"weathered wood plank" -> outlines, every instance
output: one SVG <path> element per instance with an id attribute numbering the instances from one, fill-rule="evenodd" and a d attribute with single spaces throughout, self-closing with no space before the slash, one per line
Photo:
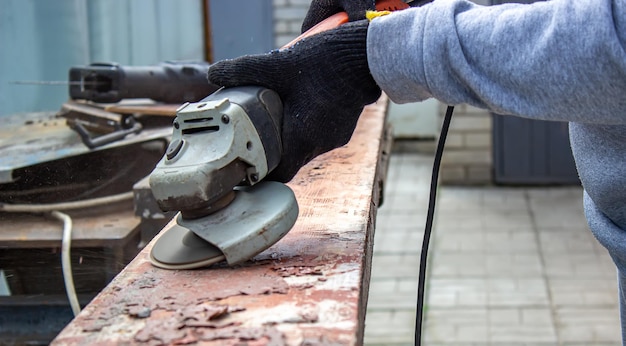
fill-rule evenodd
<path id="1" fill-rule="evenodd" d="M 382 169 L 380 165 L 384 160 L 386 97 L 382 97 L 377 103 L 365 109 L 350 144 L 317 158 L 304 168 L 289 185 L 294 190 L 300 206 L 300 215 L 296 224 L 286 237 L 245 265 L 233 269 L 223 266 L 191 271 L 169 271 L 152 267 L 148 259 L 151 243 L 52 342 L 57 345 L 172 344 L 234 345 L 245 341 L 249 345 L 353 345 L 362 343 L 364 322 L 368 291 L 374 227 Z"/>

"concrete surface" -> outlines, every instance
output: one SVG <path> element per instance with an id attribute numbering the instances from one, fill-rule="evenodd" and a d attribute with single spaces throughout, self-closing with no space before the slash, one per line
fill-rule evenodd
<path id="1" fill-rule="evenodd" d="M 442 186 L 438 191 L 437 211 L 429 255 L 429 268 L 422 344 L 430 346 L 475 345 L 536 346 L 559 345 L 621 345 L 620 338 L 615 268 L 605 250 L 597 242 L 587 228 L 581 203 L 582 191 L 580 187 L 462 187 Z M 433 154 L 392 154 L 385 194 L 385 204 L 379 209 L 375 239 L 373 266 L 365 333 L 365 345 L 413 345 L 418 268 L 426 211 Z"/>

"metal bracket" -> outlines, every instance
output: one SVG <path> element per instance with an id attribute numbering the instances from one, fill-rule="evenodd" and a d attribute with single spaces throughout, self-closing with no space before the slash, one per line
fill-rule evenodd
<path id="1" fill-rule="evenodd" d="M 125 138 L 127 135 L 140 132 L 143 128 L 142 124 L 134 120 L 134 118 L 128 118 L 128 120 L 132 126 L 127 129 L 120 129 L 114 132 L 96 137 L 92 137 L 88 130 L 79 122 L 74 122 L 68 125 L 77 132 L 81 138 L 84 144 L 91 149 L 99 147 L 116 141 Z"/>

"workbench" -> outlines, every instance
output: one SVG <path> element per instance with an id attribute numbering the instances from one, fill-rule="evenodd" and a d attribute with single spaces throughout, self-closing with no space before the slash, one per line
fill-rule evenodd
<path id="1" fill-rule="evenodd" d="M 369 283 L 376 212 L 380 204 L 391 145 L 391 134 L 386 125 L 387 98 L 383 95 L 377 102 L 364 110 L 351 141 L 345 146 L 320 156 L 304 167 L 288 185 L 294 190 L 301 211 L 293 229 L 280 241 L 244 265 L 230 268 L 222 264 L 199 270 L 174 271 L 155 268 L 149 263 L 149 256 L 154 240 L 57 336 L 52 345 L 177 344 L 228 345 L 355 345 L 362 344 Z"/>

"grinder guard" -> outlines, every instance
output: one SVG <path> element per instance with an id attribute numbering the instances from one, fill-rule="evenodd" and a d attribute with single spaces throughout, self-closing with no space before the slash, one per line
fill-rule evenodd
<path id="1" fill-rule="evenodd" d="M 284 184 L 276 182 L 262 182 L 252 187 L 239 187 L 236 192 L 237 196 L 230 205 L 206 217 L 191 220 L 185 219 L 179 214 L 176 219 L 177 223 L 160 237 L 152 249 L 150 260 L 155 266 L 167 269 L 192 269 L 206 266 L 226 259 L 229 265 L 239 264 L 253 257 L 277 242 L 292 228 L 298 216 L 298 206 L 292 190 Z"/>

